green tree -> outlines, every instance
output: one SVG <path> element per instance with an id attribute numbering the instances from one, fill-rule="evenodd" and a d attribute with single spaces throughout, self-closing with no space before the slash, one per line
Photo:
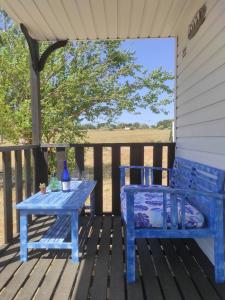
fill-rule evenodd
<path id="1" fill-rule="evenodd" d="M 172 121 L 171 119 L 167 119 L 165 120 L 159 121 L 154 128 L 163 129 L 172 129 Z"/>
<path id="2" fill-rule="evenodd" d="M 48 60 L 44 70 L 41 74 L 41 103 L 42 125 L 42 141 L 47 143 L 62 142 L 73 142 L 86 137 L 81 124 L 84 119 L 91 123 L 99 118 L 104 119 L 106 123 L 114 122 L 124 111 L 134 112 L 138 108 L 150 108 L 154 113 L 166 112 L 166 107 L 173 99 L 173 90 L 168 86 L 168 81 L 173 80 L 173 75 L 160 68 L 149 73 L 142 66 L 135 63 L 135 53 L 121 48 L 122 41 L 87 41 L 83 42 L 70 42 L 65 48 L 57 50 Z M 0 64 L 0 82 L 2 102 L 7 108 L 7 116 L 12 125 L 6 135 L 8 139 L 16 143 L 21 137 L 30 144 L 31 138 L 30 85 L 29 80 L 29 55 L 25 40 L 21 32 L 15 26 L 7 26 L 1 31 Z M 49 44 L 41 43 L 40 52 L 44 51 Z M 162 94 L 166 96 L 161 100 Z"/>

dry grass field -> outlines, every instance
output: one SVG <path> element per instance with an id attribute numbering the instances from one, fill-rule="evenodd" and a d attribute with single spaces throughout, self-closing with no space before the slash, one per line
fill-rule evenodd
<path id="1" fill-rule="evenodd" d="M 90 143 L 115 143 L 150 142 L 169 142 L 170 132 L 169 130 L 147 129 L 143 129 L 141 130 L 112 130 L 114 131 L 106 130 L 89 130 L 86 141 Z M 104 180 L 103 185 L 103 208 L 104 212 L 110 212 L 112 208 L 112 202 L 111 204 L 112 197 L 111 174 L 111 147 L 104 147 L 103 150 L 103 176 Z M 3 231 L 2 233 L 4 219 L 3 192 L 2 181 L 2 177 L 0 174 L 0 212 L 1 210 L 0 219 L 0 245 L 3 241 Z M 90 178 L 93 178 L 93 150 L 89 147 L 85 153 L 85 167 L 88 171 Z M 130 156 L 128 147 L 121 147 L 121 165 L 129 165 L 129 158 Z M 145 147 L 145 165 L 152 165 L 153 151 L 153 147 Z M 15 198 L 16 194 L 15 187 L 13 187 L 12 195 L 13 201 L 13 213 L 14 233 L 16 233 L 16 221 Z M 166 166 L 167 162 L 167 154 L 166 147 L 163 151 L 163 166 Z M 12 153 L 12 169 L 15 170 L 15 164 L 14 153 Z M 0 173 L 2 170 L 2 156 L 0 152 Z M 163 174 L 163 180 L 166 184 L 166 174 Z M 129 173 L 126 180 L 130 180 L 128 179 Z M 24 165 L 24 158 L 23 163 Z"/>
<path id="2" fill-rule="evenodd" d="M 147 129 L 125 130 L 106 130 L 100 129 L 98 130 L 88 130 L 87 137 L 87 141 L 91 143 L 127 143 L 150 142 L 168 142 L 169 140 L 170 134 L 170 130 L 166 129 L 162 130 L 158 129 Z"/>

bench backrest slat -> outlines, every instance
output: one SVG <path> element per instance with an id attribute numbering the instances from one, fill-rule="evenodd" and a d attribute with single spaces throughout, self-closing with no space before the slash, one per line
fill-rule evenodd
<path id="1" fill-rule="evenodd" d="M 181 158 L 177 157 L 174 162 L 173 170 L 170 182 L 170 186 L 174 188 L 188 188 L 190 184 L 192 173 L 192 166 L 188 161 Z"/>
<path id="2" fill-rule="evenodd" d="M 225 171 L 203 164 L 196 162 L 177 157 L 174 162 L 174 166 L 173 173 L 171 181 L 171 187 L 178 188 L 189 188 L 200 191 L 220 193 L 224 191 L 225 175 Z M 207 217 L 209 216 L 210 202 L 208 198 L 204 196 L 193 196 L 187 198 L 188 202 L 189 202 L 201 211 Z"/>

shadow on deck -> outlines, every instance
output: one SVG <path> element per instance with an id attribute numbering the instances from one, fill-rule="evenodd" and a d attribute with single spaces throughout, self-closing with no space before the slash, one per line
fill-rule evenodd
<path id="1" fill-rule="evenodd" d="M 13 243 L 1 250 L 0 263 L 0 299 L 42 299 L 73 299 L 77 300 L 92 299 L 101 300 L 106 299 L 117 300 L 130 299 L 134 300 L 151 299 L 166 299 L 171 300 L 188 299 L 192 300 L 199 299 L 213 300 L 218 299 L 225 299 L 225 284 L 215 285 L 213 278 L 213 268 L 211 264 L 193 240 L 171 240 L 143 239 L 137 241 L 137 282 L 132 285 L 126 285 L 122 225 L 119 217 L 104 216 L 95 218 L 93 225 L 90 229 L 88 237 L 85 242 L 80 248 L 80 265 L 72 264 L 70 258 L 70 251 L 30 251 L 28 262 L 22 264 L 19 260 L 19 240 L 15 239 Z M 41 217 L 30 226 L 29 235 L 33 240 L 37 240 L 55 219 L 47 217 Z M 80 227 L 80 236 L 84 231 L 85 226 Z M 81 223 L 85 224 L 85 217 Z"/>

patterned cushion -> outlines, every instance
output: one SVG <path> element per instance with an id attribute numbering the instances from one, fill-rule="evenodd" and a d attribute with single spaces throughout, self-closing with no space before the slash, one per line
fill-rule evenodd
<path id="1" fill-rule="evenodd" d="M 144 228 L 148 227 L 161 228 L 163 225 L 163 192 L 157 192 L 151 193 L 147 192 L 135 193 L 134 202 L 135 226 L 139 228 Z M 185 228 L 200 228 L 204 226 L 205 221 L 204 217 L 195 207 L 191 205 L 187 202 L 185 202 Z M 127 218 L 126 213 L 126 194 L 124 191 L 124 187 L 122 187 L 121 192 L 121 206 L 122 214 L 125 220 L 125 222 Z M 168 227 L 171 227 L 171 205 L 170 201 L 169 194 L 167 194 L 167 223 Z M 178 222 L 181 226 L 181 201 L 178 195 Z M 141 186 L 132 185 L 133 188 Z M 143 189 L 147 187 L 144 185 Z"/>

